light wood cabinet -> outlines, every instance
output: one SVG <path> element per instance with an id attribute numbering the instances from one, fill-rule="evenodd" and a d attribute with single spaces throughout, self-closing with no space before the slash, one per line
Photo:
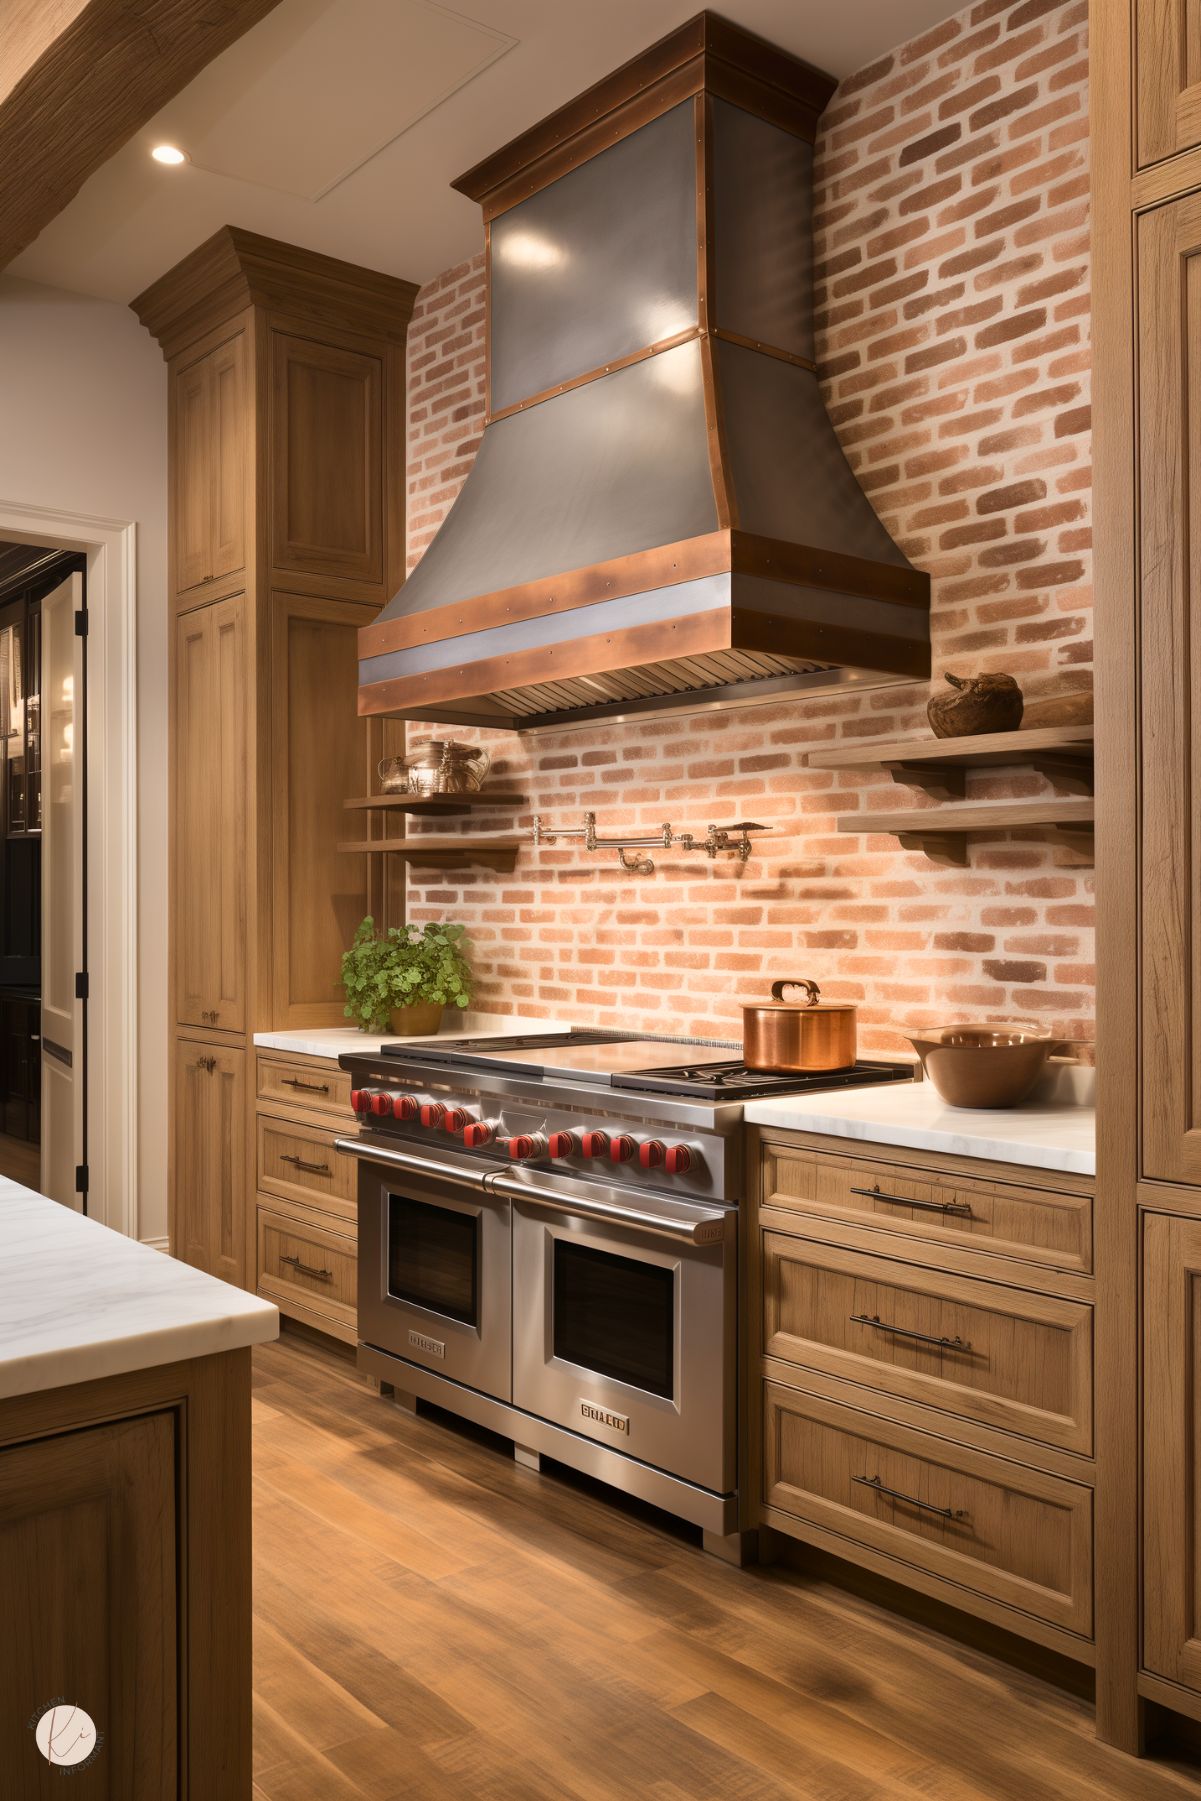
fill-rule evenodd
<path id="1" fill-rule="evenodd" d="M 270 602 L 269 639 L 271 838 L 271 1023 L 275 1026 L 344 1024 L 344 995 L 340 981 L 341 956 L 368 907 L 368 857 L 339 853 L 338 842 L 347 836 L 344 802 L 364 780 L 366 726 L 357 721 L 353 700 L 357 684 L 357 631 L 374 618 L 374 608 L 274 592 Z M 331 705 L 331 696 L 340 697 L 342 711 Z"/>
<path id="2" fill-rule="evenodd" d="M 1201 144 L 1201 11 L 1194 0 L 1134 0 L 1137 162 L 1141 168 Z"/>
<path id="3" fill-rule="evenodd" d="M 1201 445 L 1201 387 L 1193 355 L 1201 333 L 1201 196 L 1192 195 L 1143 215 L 1138 222 L 1138 277 L 1140 301 L 1139 485 L 1142 588 L 1140 660 L 1143 728 L 1141 742 L 1142 1123 L 1144 1175 L 1153 1179 L 1201 1186 L 1201 915 L 1197 907 L 1196 874 L 1201 865 L 1201 564 L 1201 494 L 1194 474 Z"/>
<path id="4" fill-rule="evenodd" d="M 252 1258 L 248 1252 L 246 1137 L 247 1127 L 246 1052 L 214 1041 L 179 1038 L 176 1047 L 173 1105 L 173 1162 L 175 1203 L 172 1231 L 174 1253 L 210 1274 L 239 1285 L 253 1287 Z"/>
<path id="5" fill-rule="evenodd" d="M 1147 1213 L 1144 1217 L 1143 1473 L 1144 1477 L 1144 1662 L 1147 1669 L 1201 1695 L 1201 1495 L 1196 1478 L 1201 1465 L 1201 1221 Z"/>
<path id="6" fill-rule="evenodd" d="M 173 870 L 175 1003 L 177 1023 L 240 1032 L 246 1025 L 247 942 L 247 875 L 251 852 L 247 837 L 247 796 L 252 774 L 247 765 L 248 721 L 248 610 L 246 596 L 240 595 L 180 614 L 175 625 L 174 790 Z"/>
<path id="7" fill-rule="evenodd" d="M 251 455 L 251 400 L 248 387 L 248 345 L 244 328 L 178 370 L 171 389 L 172 530 L 176 594 L 182 595 L 240 572 L 246 567 L 249 478 Z"/>
<path id="8" fill-rule="evenodd" d="M 258 1030 L 344 1024 L 339 960 L 365 912 L 387 925 L 402 916 L 404 882 L 378 858 L 340 853 L 346 797 L 370 792 L 375 764 L 403 729 L 357 717 L 357 635 L 403 580 L 405 457 L 404 346 L 416 286 L 226 226 L 132 303 L 168 360 L 171 536 L 176 612 L 171 678 L 172 817 L 170 935 L 174 1026 L 203 1034 L 224 1079 L 204 1084 L 195 1047 L 179 1053 L 171 1205 L 173 1246 L 185 1256 L 255 1286 L 253 1095 L 234 1068 Z M 218 1156 L 242 1174 L 224 1191 L 213 1174 Z"/>
<path id="9" fill-rule="evenodd" d="M 771 1127 L 749 1133 L 750 1203 L 743 1214 L 744 1411 L 749 1422 L 745 1472 L 755 1522 L 1084 1661 L 1092 1658 L 1094 1497 L 1092 1199 L 1084 1178 L 868 1143 L 840 1146 L 838 1140 Z"/>

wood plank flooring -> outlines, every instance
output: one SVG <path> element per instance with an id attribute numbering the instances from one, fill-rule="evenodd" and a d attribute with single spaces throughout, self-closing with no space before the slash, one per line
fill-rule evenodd
<path id="1" fill-rule="evenodd" d="M 338 1354 L 294 1335 L 255 1351 L 255 1801 L 808 1801 L 1199 1801 L 1195 1771 L 1134 1761 L 1095 1743 L 1090 1706 L 1028 1675 L 824 1582 L 784 1569 L 730 1570 L 646 1511 L 617 1508 L 589 1486 L 521 1469 L 496 1440 L 428 1418 L 412 1419 L 381 1399 Z"/>

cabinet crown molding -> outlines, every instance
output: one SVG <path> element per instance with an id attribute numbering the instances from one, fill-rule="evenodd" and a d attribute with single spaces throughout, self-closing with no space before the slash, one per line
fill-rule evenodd
<path id="1" fill-rule="evenodd" d="M 249 308 L 258 306 L 325 325 L 404 343 L 419 285 L 226 224 L 129 303 L 169 358 Z"/>

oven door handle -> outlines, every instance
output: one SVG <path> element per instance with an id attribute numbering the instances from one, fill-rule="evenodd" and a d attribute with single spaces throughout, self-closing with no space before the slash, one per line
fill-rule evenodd
<path id="1" fill-rule="evenodd" d="M 577 1216 L 631 1228 L 699 1248 L 724 1243 L 730 1215 L 724 1211 L 697 1209 L 692 1217 L 682 1217 L 602 1201 L 591 1197 L 561 1196 L 524 1184 L 502 1174 L 491 1174 L 485 1179 L 488 1191 L 499 1193 L 566 1216 Z"/>
<path id="2" fill-rule="evenodd" d="M 473 1168 L 466 1169 L 390 1146 L 386 1147 L 363 1138 L 335 1138 L 334 1148 L 341 1153 L 402 1170 L 406 1172 L 481 1192 L 485 1191 L 487 1171 Z"/>

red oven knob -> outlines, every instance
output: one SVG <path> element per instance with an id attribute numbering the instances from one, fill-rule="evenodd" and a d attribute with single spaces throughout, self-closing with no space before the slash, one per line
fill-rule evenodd
<path id="1" fill-rule="evenodd" d="M 461 1134 L 471 1120 L 471 1116 L 465 1108 L 456 1106 L 446 1110 L 444 1117 L 441 1123 L 442 1129 L 451 1134 Z"/>
<path id="2" fill-rule="evenodd" d="M 630 1161 L 633 1157 L 637 1148 L 635 1140 L 629 1134 L 618 1134 L 611 1139 L 609 1153 L 612 1160 L 617 1163 L 624 1163 Z"/>
<path id="3" fill-rule="evenodd" d="M 494 1127 L 486 1122 L 478 1121 L 466 1125 L 463 1129 L 462 1135 L 464 1144 L 468 1149 L 481 1147 L 490 1143 L 495 1136 Z"/>
<path id="4" fill-rule="evenodd" d="M 370 1092 L 369 1107 L 370 1111 L 373 1115 L 380 1116 L 391 1115 L 393 1110 L 393 1098 L 390 1093 L 380 1090 L 375 1090 Z"/>
<path id="5" fill-rule="evenodd" d="M 419 1109 L 419 1103 L 414 1095 L 398 1095 L 392 1098 L 392 1113 L 395 1118 L 402 1121 L 415 1119 L 418 1115 Z"/>
<path id="6" fill-rule="evenodd" d="M 362 1114 L 368 1111 L 370 1106 L 370 1092 L 366 1090 L 353 1089 L 350 1098 L 352 1108 L 355 1114 Z"/>
<path id="7" fill-rule="evenodd" d="M 609 1145 L 609 1135 L 603 1131 L 597 1130 L 585 1130 L 581 1136 L 581 1150 L 583 1155 L 588 1158 L 603 1156 L 607 1153 Z"/>
<path id="8" fill-rule="evenodd" d="M 662 1142 L 654 1139 L 641 1142 L 639 1149 L 639 1162 L 641 1167 L 645 1169 L 657 1167 L 664 1162 L 665 1148 Z"/>
<path id="9" fill-rule="evenodd" d="M 557 1131 L 550 1134 L 548 1141 L 548 1149 L 551 1159 L 563 1159 L 574 1155 L 578 1147 L 576 1135 L 570 1131 Z"/>
<path id="10" fill-rule="evenodd" d="M 446 1112 L 444 1104 L 437 1102 L 421 1104 L 420 1111 L 420 1122 L 423 1127 L 430 1128 L 436 1128 L 441 1124 Z"/>
<path id="11" fill-rule="evenodd" d="M 672 1174 L 686 1174 L 692 1166 L 692 1153 L 686 1145 L 674 1145 L 667 1148 L 664 1158 L 664 1166 L 667 1173 Z"/>
<path id="12" fill-rule="evenodd" d="M 518 1134 L 507 1139 L 507 1153 L 510 1159 L 515 1161 L 526 1160 L 544 1154 L 546 1147 L 546 1140 L 539 1134 Z"/>

